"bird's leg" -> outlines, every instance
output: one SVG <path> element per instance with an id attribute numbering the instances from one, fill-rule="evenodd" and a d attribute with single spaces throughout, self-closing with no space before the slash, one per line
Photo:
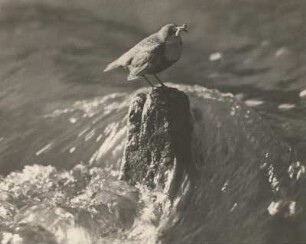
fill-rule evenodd
<path id="1" fill-rule="evenodd" d="M 154 76 L 158 81 L 161 85 L 162 87 L 166 87 L 164 84 L 159 78 L 156 74 L 153 74 Z"/>
<path id="2" fill-rule="evenodd" d="M 155 87 L 153 83 L 144 75 L 140 76 L 153 87 Z"/>

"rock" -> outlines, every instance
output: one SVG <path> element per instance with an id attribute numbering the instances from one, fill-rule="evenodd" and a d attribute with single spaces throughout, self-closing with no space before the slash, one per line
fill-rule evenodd
<path id="1" fill-rule="evenodd" d="M 121 173 L 121 179 L 125 180 L 134 185 L 140 183 L 145 185 L 151 189 L 160 189 L 168 191 L 172 196 L 178 186 L 173 185 L 167 190 L 167 183 L 171 177 L 180 178 L 186 170 L 190 161 L 190 140 L 191 132 L 189 99 L 186 94 L 174 88 L 163 87 L 153 89 L 150 93 L 146 95 L 142 93 L 137 95 L 134 99 L 130 108 L 128 118 L 128 133 Z M 180 180 L 171 180 L 171 182 L 176 182 Z"/>

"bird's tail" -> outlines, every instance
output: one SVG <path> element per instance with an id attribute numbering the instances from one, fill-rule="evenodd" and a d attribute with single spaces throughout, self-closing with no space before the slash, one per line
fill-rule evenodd
<path id="1" fill-rule="evenodd" d="M 115 69 L 121 66 L 122 65 L 118 64 L 119 63 L 115 61 L 107 65 L 105 69 L 104 68 L 103 72 L 107 72 L 111 70 Z"/>

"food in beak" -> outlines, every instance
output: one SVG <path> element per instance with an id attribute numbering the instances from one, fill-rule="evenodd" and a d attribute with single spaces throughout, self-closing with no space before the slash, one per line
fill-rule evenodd
<path id="1" fill-rule="evenodd" d="M 187 27 L 186 23 L 185 25 L 184 23 L 181 27 L 183 31 L 188 32 Z"/>
<path id="2" fill-rule="evenodd" d="M 184 24 L 181 26 L 177 27 L 177 29 L 175 34 L 177 37 L 180 33 L 182 31 L 189 32 L 187 30 L 187 26 L 188 25 Z"/>

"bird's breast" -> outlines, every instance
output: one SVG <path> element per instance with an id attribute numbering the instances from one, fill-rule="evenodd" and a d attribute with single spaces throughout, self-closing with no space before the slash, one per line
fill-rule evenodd
<path id="1" fill-rule="evenodd" d="M 175 36 L 166 41 L 165 46 L 165 59 L 166 57 L 167 61 L 174 62 L 178 61 L 180 59 L 182 51 L 182 41 L 180 37 L 179 36 Z"/>

